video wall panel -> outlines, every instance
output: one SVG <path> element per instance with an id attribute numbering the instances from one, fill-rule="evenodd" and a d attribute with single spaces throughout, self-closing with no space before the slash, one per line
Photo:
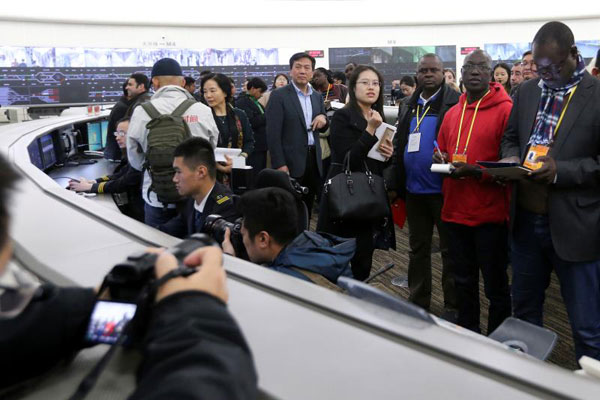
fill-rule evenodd
<path id="1" fill-rule="evenodd" d="M 0 68 L 0 105 L 36 105 L 66 103 L 100 103 L 117 101 L 122 94 L 122 85 L 132 73 L 140 72 L 150 76 L 151 67 L 91 68 L 57 68 Z M 246 77 L 260 77 L 270 86 L 275 75 L 279 73 L 289 73 L 289 65 L 236 65 L 238 66 L 183 67 L 184 74 L 199 79 L 201 70 L 209 69 L 214 72 L 223 73 L 233 78 L 236 83 L 236 87 L 240 88 Z"/>
<path id="2" fill-rule="evenodd" d="M 531 42 L 522 42 L 520 43 L 497 43 L 485 44 L 484 48 L 490 55 L 495 64 L 499 62 L 504 62 L 511 63 L 522 59 L 522 54 L 531 48 Z M 600 40 L 588 40 L 584 41 L 576 41 L 575 43 L 586 64 L 587 65 L 596 54 L 600 48 Z"/>
<path id="3" fill-rule="evenodd" d="M 270 85 L 276 73 L 289 73 L 288 60 L 279 61 L 279 49 L 273 48 L 239 49 L 176 49 L 74 48 L 56 48 L 0 46 L 0 105 L 37 105 L 67 103 L 95 103 L 116 101 L 122 94 L 122 85 L 132 73 L 140 72 L 150 76 L 151 68 L 156 61 L 165 57 L 175 58 L 182 66 L 185 75 L 199 78 L 200 71 L 207 69 L 229 75 L 236 81 L 236 87 L 240 88 L 246 77 L 261 77 Z"/>
<path id="4" fill-rule="evenodd" d="M 339 70 L 343 71 L 346 64 L 353 61 L 357 64 L 367 64 L 375 67 L 383 74 L 385 83 L 385 93 L 391 92 L 391 84 L 392 80 L 397 80 L 406 75 L 415 76 L 418 60 L 424 55 L 430 53 L 437 54 L 443 60 L 445 68 L 456 69 L 456 46 L 415 46 L 411 47 L 397 47 L 329 48 L 329 65 L 331 70 Z"/>

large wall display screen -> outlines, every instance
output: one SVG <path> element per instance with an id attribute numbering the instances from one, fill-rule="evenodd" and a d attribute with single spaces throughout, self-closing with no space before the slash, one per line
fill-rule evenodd
<path id="1" fill-rule="evenodd" d="M 353 61 L 357 64 L 366 64 L 374 66 L 383 74 L 385 82 L 385 93 L 389 93 L 391 89 L 391 84 L 392 80 L 398 80 L 405 75 L 415 76 L 418 61 L 422 56 L 428 53 L 433 53 L 438 55 L 444 61 L 444 67 L 454 69 L 456 68 L 456 46 L 421 46 L 417 47 L 381 47 L 359 48 L 329 48 L 329 64 L 331 70 L 339 70 L 343 71 L 346 64 Z"/>
<path id="2" fill-rule="evenodd" d="M 503 62 L 513 62 L 521 59 L 524 52 L 531 49 L 531 43 L 527 42 L 520 43 L 499 43 L 485 44 L 484 48 L 490 55 L 494 61 L 494 63 Z M 577 41 L 576 45 L 586 64 L 587 65 L 593 57 L 595 57 L 600 47 L 600 40 L 590 40 L 588 41 Z"/>
<path id="3" fill-rule="evenodd" d="M 37 105 L 67 103 L 76 103 L 115 102 L 122 94 L 122 85 L 132 73 L 140 72 L 149 76 L 154 62 L 163 57 L 175 58 L 182 66 L 185 75 L 199 78 L 200 71 L 209 70 L 226 74 L 236 80 L 236 85 L 239 89 L 246 77 L 261 77 L 270 86 L 275 75 L 280 72 L 289 73 L 289 67 L 286 60 L 280 60 L 280 49 L 106 49 L 17 47 L 0 46 L 0 105 Z"/>

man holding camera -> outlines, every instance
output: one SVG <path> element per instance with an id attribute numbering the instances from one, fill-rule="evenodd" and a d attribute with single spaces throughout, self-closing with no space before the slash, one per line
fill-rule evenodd
<path id="1" fill-rule="evenodd" d="M 143 361 L 137 375 L 137 387 L 129 399 L 188 398 L 206 399 L 229 398 L 257 398 L 257 378 L 250 351 L 240 330 L 226 308 L 227 293 L 225 272 L 222 267 L 222 253 L 217 247 L 203 247 L 192 252 L 182 261 L 188 268 L 198 268 L 186 277 L 176 277 L 165 282 L 157 290 L 142 349 Z M 29 284 L 9 262 L 12 255 L 12 247 L 8 233 L 9 217 L 7 207 L 8 193 L 18 179 L 10 165 L 0 156 L 0 351 L 3 367 L 0 376 L 0 392 L 48 371 L 60 362 L 68 359 L 88 344 L 83 338 L 97 297 L 91 288 L 60 288 L 50 284 Z M 167 251 L 160 252 L 155 264 L 155 275 L 158 280 L 177 268 L 177 259 Z M 28 383 L 27 390 L 36 390 Z"/>
<path id="2" fill-rule="evenodd" d="M 345 239 L 331 235 L 305 231 L 298 234 L 298 214 L 294 197 L 284 189 L 272 187 L 248 191 L 241 198 L 238 209 L 243 216 L 243 223 L 241 228 L 242 240 L 251 262 L 263 264 L 272 269 L 304 280 L 316 282 L 317 274 L 325 277 L 329 282 L 336 283 L 339 276 L 351 276 L 349 263 L 353 256 L 356 248 L 355 239 Z M 235 256 L 235 251 L 231 242 L 231 232 L 227 229 L 222 246 L 225 253 Z"/>
<path id="3" fill-rule="evenodd" d="M 201 232 L 207 217 L 212 214 L 218 214 L 226 220 L 232 222 L 239 217 L 234 207 L 233 194 L 228 187 L 216 181 L 216 163 L 213 149 L 209 141 L 195 136 L 183 142 L 175 148 L 173 166 L 175 172 L 173 180 L 180 195 L 190 197 L 179 215 L 159 227 L 162 231 L 178 237 L 184 237 L 194 233 Z"/>

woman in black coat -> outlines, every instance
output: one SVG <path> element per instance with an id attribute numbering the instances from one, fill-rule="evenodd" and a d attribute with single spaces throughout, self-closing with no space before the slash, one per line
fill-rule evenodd
<path id="1" fill-rule="evenodd" d="M 231 82 L 228 77 L 222 74 L 210 74 L 201 79 L 201 90 L 208 105 L 212 109 L 212 113 L 219 131 L 217 147 L 230 148 L 238 148 L 242 150 L 241 156 L 247 157 L 253 152 L 255 143 L 252 128 L 244 111 L 240 109 L 231 106 L 232 96 L 232 89 Z M 221 178 L 225 174 L 230 174 L 232 169 L 232 162 L 228 161 L 224 166 L 223 163 L 217 163 L 217 168 Z"/>
<path id="2" fill-rule="evenodd" d="M 373 174 L 381 176 L 388 163 L 366 157 L 368 152 L 378 142 L 375 131 L 383 121 L 383 77 L 374 67 L 361 65 L 354 70 L 349 82 L 349 103 L 333 115 L 330 130 L 332 164 L 327 178 L 329 179 L 344 171 L 344 157 L 349 154 L 350 170 L 355 171 L 365 171 L 365 163 Z M 370 274 L 373 251 L 377 248 L 384 249 L 395 248 L 394 228 L 390 208 L 387 217 L 376 221 L 335 221 L 330 219 L 326 194 L 321 201 L 317 230 L 345 237 L 354 237 L 357 241 L 357 249 L 351 263 L 353 275 L 356 279 L 365 280 Z M 389 161 L 393 152 L 392 140 L 385 140 L 379 147 L 379 152 Z"/>

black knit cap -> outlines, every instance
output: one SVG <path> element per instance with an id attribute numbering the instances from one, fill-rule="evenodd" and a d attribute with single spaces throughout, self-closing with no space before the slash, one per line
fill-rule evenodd
<path id="1" fill-rule="evenodd" d="M 177 61 L 171 58 L 164 58 L 157 61 L 154 65 L 152 69 L 151 76 L 152 78 L 158 76 L 183 76 L 183 73 L 181 67 Z"/>

